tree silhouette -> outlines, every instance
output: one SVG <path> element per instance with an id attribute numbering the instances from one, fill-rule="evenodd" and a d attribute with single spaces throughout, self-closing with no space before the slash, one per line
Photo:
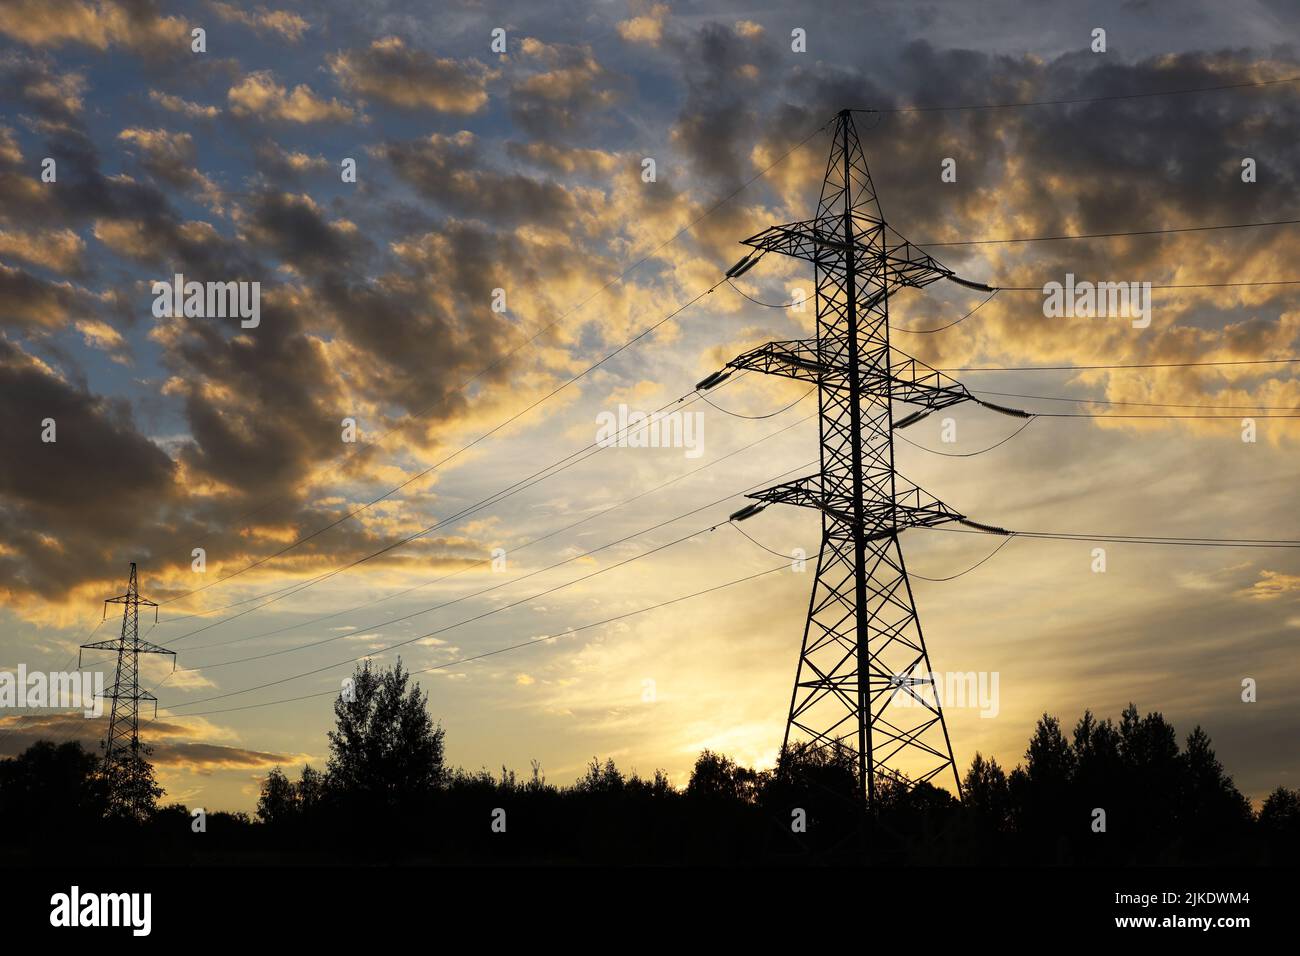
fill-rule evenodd
<path id="1" fill-rule="evenodd" d="M 446 777 L 443 764 L 444 730 L 434 725 L 427 711 L 427 697 L 417 683 L 409 687 L 409 675 L 399 660 L 392 669 L 376 671 L 368 660 L 356 668 L 352 680 L 352 694 L 341 694 L 334 704 L 336 727 L 328 733 L 330 756 L 326 773 L 328 791 L 354 811 L 377 814 L 393 811 L 409 812 L 421 806 Z"/>
<path id="2" fill-rule="evenodd" d="M 12 839 L 47 842 L 61 834 L 74 835 L 94 824 L 103 814 L 104 782 L 98 771 L 99 761 L 95 754 L 85 750 L 79 742 L 69 742 L 58 745 L 39 740 L 18 756 L 0 761 L 0 823 Z"/>
<path id="3" fill-rule="evenodd" d="M 112 756 L 101 763 L 101 772 L 104 780 L 108 816 L 140 823 L 150 819 L 157 811 L 157 801 L 164 791 L 156 782 L 151 761 L 152 748 L 140 742 L 136 749 L 121 748 L 115 751 Z"/>
<path id="4" fill-rule="evenodd" d="M 444 735 L 428 716 L 426 697 L 399 663 L 389 671 L 362 664 L 354 673 L 352 693 L 336 702 L 327 771 L 304 766 L 296 783 L 277 766 L 263 780 L 255 824 L 242 815 L 209 811 L 207 834 L 198 842 L 191 837 L 189 812 L 180 804 L 152 810 L 146 827 L 130 824 L 136 848 L 160 860 L 209 852 L 254 854 L 258 860 L 329 859 L 477 862 L 737 863 L 794 862 L 901 864 L 980 863 L 1290 863 L 1300 854 L 1300 791 L 1280 787 L 1270 794 L 1257 818 L 1224 769 L 1202 727 L 1193 728 L 1180 752 L 1175 731 L 1159 712 L 1142 716 L 1131 703 L 1116 722 L 1085 711 L 1067 735 L 1059 718 L 1045 713 L 1036 724 L 1020 765 L 1008 772 L 996 760 L 977 752 L 964 777 L 962 803 L 946 790 L 878 774 L 870 807 L 861 800 L 856 757 L 844 747 L 797 745 L 783 752 L 772 770 L 757 771 L 709 749 L 699 753 L 686 788 L 677 791 L 661 770 L 647 778 L 595 757 L 571 786 L 549 784 L 534 760 L 532 776 L 444 767 Z M 15 758 L 0 761 L 0 825 L 19 835 L 0 850 L 23 857 L 25 841 L 47 845 L 63 831 L 109 842 L 122 834 L 122 813 L 108 800 L 99 761 L 76 744 L 39 742 Z M 500 809 L 509 817 L 508 840 L 488 826 Z M 1106 810 L 1105 832 L 1093 826 L 1095 808 Z"/>
<path id="5" fill-rule="evenodd" d="M 262 822 L 272 826 L 282 826 L 298 819 L 299 811 L 298 792 L 294 784 L 285 775 L 277 765 L 272 769 L 263 783 L 257 806 L 257 816 Z"/>
<path id="6" fill-rule="evenodd" d="M 1007 776 L 995 759 L 985 759 L 978 751 L 963 782 L 964 801 L 968 811 L 975 819 L 980 828 L 996 833 L 1006 832 L 1011 827 L 1011 798 Z"/>
<path id="7" fill-rule="evenodd" d="M 757 798 L 761 775 L 750 769 L 741 766 L 725 756 L 706 749 L 697 758 L 685 793 L 691 798 L 747 803 L 753 803 Z"/>
<path id="8" fill-rule="evenodd" d="M 1258 817 L 1259 826 L 1264 836 L 1273 862 L 1293 865 L 1300 852 L 1300 789 L 1290 789 L 1280 786 L 1265 799 Z"/>

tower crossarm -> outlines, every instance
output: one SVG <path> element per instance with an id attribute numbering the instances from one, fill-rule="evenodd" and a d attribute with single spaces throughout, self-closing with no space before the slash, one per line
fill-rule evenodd
<path id="1" fill-rule="evenodd" d="M 978 401 L 962 383 L 914 358 L 894 349 L 889 373 L 891 397 L 893 401 L 918 405 L 929 411 L 935 411 L 965 401 Z"/>
<path id="2" fill-rule="evenodd" d="M 845 242 L 840 216 L 822 220 L 815 219 L 772 226 L 742 241 L 740 245 L 753 246 L 759 253 L 772 252 L 821 264 L 834 265 L 850 251 L 880 263 L 885 271 L 884 284 L 894 289 L 899 286 L 918 288 L 946 278 L 957 278 L 950 269 L 881 222 L 863 219 L 851 242 Z"/>
<path id="3" fill-rule="evenodd" d="M 147 641 L 137 640 L 133 641 L 127 640 L 123 643 L 122 637 L 109 637 L 109 640 L 97 641 L 93 644 L 81 644 L 81 650 L 111 650 L 115 654 L 120 650 L 127 652 L 139 654 L 170 654 L 172 658 L 172 666 L 175 667 L 175 650 L 169 650 L 158 644 L 152 644 Z M 81 654 L 77 655 L 77 668 L 81 667 Z"/>
<path id="4" fill-rule="evenodd" d="M 735 370 L 748 370 L 780 375 L 812 383 L 823 382 L 833 387 L 841 372 L 821 361 L 815 340 L 791 340 L 771 342 L 746 352 L 727 363 L 726 367 Z"/>
<path id="5" fill-rule="evenodd" d="M 851 242 L 845 241 L 841 217 L 836 216 L 772 226 L 742 241 L 762 253 L 772 252 L 834 267 L 848 251 L 880 263 L 885 271 L 882 284 L 892 289 L 899 287 L 921 287 L 943 278 L 955 278 L 952 272 L 911 242 L 900 236 L 885 224 L 863 219 Z"/>
<path id="6" fill-rule="evenodd" d="M 908 527 L 930 527 L 944 523 L 966 521 L 965 516 L 913 484 L 898 477 L 893 498 L 874 498 L 863 503 L 863 522 L 869 538 L 887 537 Z M 786 504 L 813 508 L 846 527 L 853 527 L 856 523 L 851 495 L 836 491 L 837 482 L 825 483 L 820 472 L 751 493 L 747 497 L 765 504 Z"/>

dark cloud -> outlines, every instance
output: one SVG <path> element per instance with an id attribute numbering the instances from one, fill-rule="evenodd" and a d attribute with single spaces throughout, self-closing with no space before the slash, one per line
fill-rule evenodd
<path id="1" fill-rule="evenodd" d="M 151 748 L 149 759 L 156 767 L 205 773 L 227 768 L 268 768 L 293 762 L 299 755 L 265 752 L 206 742 L 177 742 L 172 738 L 185 736 L 193 732 L 191 727 L 164 719 L 147 723 L 141 735 Z M 76 740 L 90 753 L 101 753 L 100 744 L 106 735 L 108 718 L 87 718 L 80 714 L 46 713 L 5 718 L 0 738 L 0 755 L 15 756 L 40 740 Z"/>
<path id="2" fill-rule="evenodd" d="M 391 164 L 398 174 L 427 197 L 454 214 L 483 219 L 495 223 L 542 222 L 555 225 L 575 218 L 577 210 L 573 196 L 559 182 L 532 178 L 518 173 L 496 170 L 486 160 L 475 137 L 467 133 L 451 135 L 434 134 L 426 139 L 386 143 L 375 148 L 376 154 Z"/>
<path id="3" fill-rule="evenodd" d="M 631 85 L 626 78 L 609 70 L 599 62 L 589 46 L 547 43 L 531 38 L 524 38 L 508 97 L 512 120 L 531 136 L 545 140 L 562 138 L 579 131 L 585 132 L 608 118 L 610 110 L 626 97 Z"/>
<path id="4" fill-rule="evenodd" d="M 10 592 L 31 590 L 50 597 L 97 570 L 103 557 L 131 552 L 131 544 L 151 527 L 157 503 L 175 496 L 173 464 L 166 454 L 136 429 L 126 402 L 108 400 L 71 385 L 9 341 L 0 338 L 0 390 L 7 413 L 0 417 L 0 438 L 12 452 L 0 458 L 0 524 L 9 550 L 0 557 L 0 585 Z M 42 442 L 43 420 L 54 419 L 57 441 Z"/>
<path id="5" fill-rule="evenodd" d="M 480 61 L 473 59 L 460 60 L 435 56 L 427 52 L 409 47 L 402 39 L 390 36 L 373 41 L 367 48 L 339 53 L 329 60 L 330 67 L 342 86 L 354 94 L 404 109 L 425 110 L 464 115 L 481 111 L 488 102 L 487 85 L 497 74 Z"/>

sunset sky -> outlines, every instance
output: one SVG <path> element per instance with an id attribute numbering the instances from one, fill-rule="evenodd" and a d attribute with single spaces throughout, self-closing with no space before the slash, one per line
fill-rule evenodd
<path id="1" fill-rule="evenodd" d="M 324 766 L 331 694 L 365 654 L 420 673 L 452 765 L 526 771 L 535 758 L 550 782 L 570 783 L 593 756 L 683 785 L 701 748 L 767 767 L 781 741 L 813 574 L 790 569 L 606 625 L 587 626 L 782 565 L 770 552 L 817 551 L 819 519 L 807 509 L 769 508 L 738 531 L 724 523 L 748 490 L 814 470 L 817 404 L 797 382 L 740 376 L 687 409 L 702 416 L 702 450 L 608 447 L 461 519 L 446 520 L 595 442 L 602 413 L 659 409 L 746 348 L 813 334 L 813 313 L 760 306 L 725 284 L 561 391 L 554 390 L 713 285 L 763 227 L 813 216 L 830 142 L 818 129 L 839 110 L 1021 103 L 1248 84 L 1300 76 L 1300 10 L 1287 2 L 957 3 L 294 2 L 6 0 L 0 18 L 0 670 L 74 668 L 78 644 L 115 635 L 121 617 L 100 624 L 102 599 L 122 593 L 130 561 L 161 612 L 147 639 L 178 651 L 142 666 L 163 707 L 144 731 L 168 802 L 249 811 L 270 767 Z M 1300 786 L 1300 564 L 1295 551 L 1106 544 L 1106 573 L 1092 571 L 1094 542 L 1017 538 L 969 575 L 913 585 L 934 668 L 999 674 L 997 716 L 970 705 L 946 710 L 961 769 L 980 751 L 1014 767 L 1038 716 L 1160 710 L 1184 735 L 1202 723 L 1241 790 L 1257 801 L 1276 785 Z M 1024 531 L 1299 539 L 1300 420 L 1263 417 L 1300 406 L 1295 364 L 951 374 L 1003 404 L 1054 412 L 1225 414 L 1221 419 L 1042 418 L 987 454 L 1022 423 L 976 407 L 954 407 L 958 441 L 944 443 L 938 414 L 899 434 L 898 471 L 976 521 Z M 920 244 L 1289 220 L 1300 214 L 1300 83 L 1064 105 L 860 114 L 857 123 L 886 220 Z M 1045 318 L 1041 292 L 1001 293 L 951 330 L 895 336 L 893 345 L 939 368 L 1237 362 L 1300 356 L 1300 285 L 1156 290 L 1148 329 L 1121 318 Z M 1036 287 L 1065 277 L 1180 285 L 1300 280 L 1296 225 L 1092 240 L 929 247 L 938 260 L 979 283 Z M 151 284 L 179 273 L 196 282 L 260 281 L 261 320 L 154 315 Z M 902 535 L 910 571 L 934 579 L 969 569 L 1001 539 L 918 528 Z M 959 319 L 985 297 L 941 282 L 890 300 L 895 329 L 927 329 Z M 98 743 L 104 726 L 72 713 L 0 715 L 0 755 L 43 737 Z M 806 264 L 770 255 L 736 284 L 752 299 L 778 305 L 813 287 Z M 352 567 L 346 566 L 442 520 L 441 528 Z M 1241 416 L 1254 410 L 1259 440 L 1243 443 Z M 1243 679 L 1258 681 L 1258 702 L 1241 702 Z M 460 659 L 555 635 L 469 664 Z M 192 28 L 206 30 L 206 52 L 191 51 Z"/>

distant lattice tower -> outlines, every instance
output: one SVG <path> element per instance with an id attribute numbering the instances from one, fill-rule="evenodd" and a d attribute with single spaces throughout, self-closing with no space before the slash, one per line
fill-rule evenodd
<path id="1" fill-rule="evenodd" d="M 108 733 L 103 743 L 104 750 L 102 770 L 109 787 L 110 800 L 129 814 L 139 818 L 143 813 L 143 788 L 139 785 L 148 775 L 139 739 L 139 707 L 142 700 L 157 703 L 157 697 L 139 687 L 139 657 L 141 653 L 175 654 L 165 648 L 140 639 L 138 618 L 140 606 L 158 608 L 156 603 L 139 596 L 136 566 L 134 562 L 130 565 L 127 593 L 105 600 L 105 618 L 108 604 L 123 604 L 123 617 L 120 635 L 116 638 L 82 645 L 82 649 L 107 650 L 115 651 L 117 656 L 114 682 L 107 696 L 112 702 Z"/>

